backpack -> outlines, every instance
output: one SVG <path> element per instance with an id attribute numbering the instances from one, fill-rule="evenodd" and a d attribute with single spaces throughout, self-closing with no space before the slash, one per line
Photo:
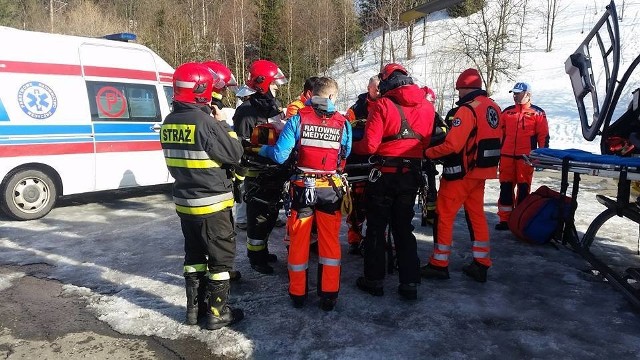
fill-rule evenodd
<path id="1" fill-rule="evenodd" d="M 561 194 L 545 186 L 541 186 L 537 190 L 530 194 L 520 203 L 516 207 L 511 214 L 508 223 L 508 227 L 517 238 L 528 243 L 539 244 L 544 244 L 550 241 L 553 237 L 561 224 L 559 223 L 561 212 L 566 220 L 569 216 L 571 204 L 571 198 L 566 196 L 561 196 Z"/>

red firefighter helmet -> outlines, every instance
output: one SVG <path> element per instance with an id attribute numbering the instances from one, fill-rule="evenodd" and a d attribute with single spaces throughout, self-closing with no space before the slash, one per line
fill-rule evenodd
<path id="1" fill-rule="evenodd" d="M 388 79 L 391 74 L 395 71 L 399 71 L 403 73 L 404 75 L 408 75 L 408 71 L 402 65 L 395 63 L 390 63 L 385 66 L 382 70 L 378 76 L 382 82 Z"/>
<path id="2" fill-rule="evenodd" d="M 283 73 L 275 63 L 267 60 L 257 60 L 250 65 L 249 72 L 249 77 L 246 81 L 246 85 L 254 92 L 265 94 L 269 91 L 269 87 L 273 83 L 280 85 L 286 84 L 288 81 Z"/>
<path id="3" fill-rule="evenodd" d="M 207 61 L 202 63 L 213 71 L 217 76 L 217 82 L 214 77 L 213 92 L 221 94 L 225 87 L 232 89 L 235 93 L 235 88 L 238 85 L 234 76 L 229 68 L 220 62 L 216 61 Z"/>
<path id="4" fill-rule="evenodd" d="M 174 100 L 185 103 L 208 104 L 211 100 L 211 95 L 213 88 L 214 76 L 210 69 L 202 64 L 191 62 L 178 66 L 173 75 Z"/>

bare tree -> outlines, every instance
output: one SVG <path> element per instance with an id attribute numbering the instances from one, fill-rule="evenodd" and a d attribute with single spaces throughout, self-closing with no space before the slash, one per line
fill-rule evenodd
<path id="1" fill-rule="evenodd" d="M 545 25 L 546 43 L 546 52 L 550 52 L 552 49 L 554 31 L 555 27 L 555 23 L 558 16 L 566 7 L 562 5 L 562 0 L 547 0 L 547 6 L 544 12 Z"/>
<path id="2" fill-rule="evenodd" d="M 517 26 L 520 20 L 518 13 L 519 7 L 511 0 L 497 0 L 489 2 L 477 13 L 455 22 L 450 35 L 458 40 L 456 46 L 449 46 L 444 48 L 447 53 L 463 55 L 466 63 L 478 69 L 483 76 L 483 81 L 487 92 L 491 94 L 492 86 L 502 74 L 511 79 L 518 65 L 509 51 L 514 49 L 517 39 L 508 30 Z"/>
<path id="3" fill-rule="evenodd" d="M 521 16 L 522 14 L 521 21 L 521 25 L 519 29 L 518 51 L 518 69 L 522 68 L 521 67 L 521 57 L 523 41 L 523 34 L 526 22 L 527 16 L 527 8 L 528 0 L 523 0 L 521 4 Z"/>

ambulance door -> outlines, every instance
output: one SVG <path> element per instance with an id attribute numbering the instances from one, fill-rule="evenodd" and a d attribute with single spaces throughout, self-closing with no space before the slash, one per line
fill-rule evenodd
<path id="1" fill-rule="evenodd" d="M 134 49 L 84 44 L 81 48 L 81 56 L 90 106 L 95 142 L 96 170 L 96 189 L 101 190 L 166 183 L 168 179 L 168 174 L 159 140 L 159 131 L 162 118 L 160 100 L 164 101 L 164 94 L 157 94 L 157 78 L 152 55 L 147 51 Z M 114 68 L 114 59 L 120 59 L 124 64 L 116 64 L 127 68 Z"/>

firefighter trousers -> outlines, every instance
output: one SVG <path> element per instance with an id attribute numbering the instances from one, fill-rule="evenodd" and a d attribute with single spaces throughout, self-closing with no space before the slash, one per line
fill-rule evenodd
<path id="1" fill-rule="evenodd" d="M 257 177 L 246 177 L 244 181 L 246 191 L 247 241 L 247 253 L 249 258 L 252 263 L 265 263 L 268 252 L 268 238 L 274 227 L 278 216 L 279 209 L 279 205 L 282 195 L 282 188 L 284 184 L 284 180 L 274 179 L 271 181 L 265 181 L 261 177 L 259 182 Z"/>
<path id="2" fill-rule="evenodd" d="M 181 218 L 181 226 L 185 241 L 184 246 L 185 256 L 184 261 L 185 273 L 192 272 L 204 272 L 208 270 L 211 274 L 218 274 L 232 270 L 236 251 L 235 238 L 236 234 L 233 227 L 231 207 L 221 211 L 215 212 L 211 216 L 200 219 L 193 219 Z"/>

